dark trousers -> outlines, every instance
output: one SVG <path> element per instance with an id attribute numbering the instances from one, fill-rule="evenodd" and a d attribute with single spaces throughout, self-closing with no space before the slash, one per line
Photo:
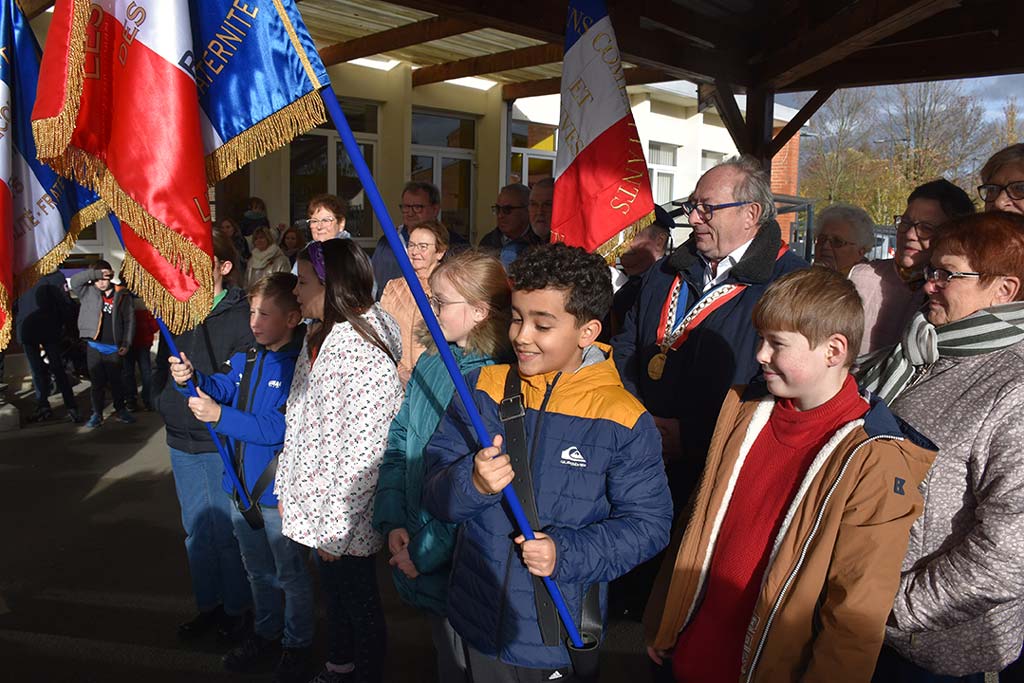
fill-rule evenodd
<path id="1" fill-rule="evenodd" d="M 138 379 L 141 379 L 142 389 L 142 403 L 148 409 L 152 408 L 151 396 L 152 374 L 152 362 L 149 348 L 131 347 L 123 360 L 123 378 L 126 400 L 133 402 L 138 398 Z M 135 371 L 137 365 L 140 377 L 137 379 Z"/>
<path id="2" fill-rule="evenodd" d="M 101 415 L 104 407 L 106 389 L 109 384 L 115 410 L 119 411 L 125 408 L 125 399 L 122 372 L 122 357 L 116 354 L 103 354 L 91 346 L 87 346 L 87 359 L 91 388 L 91 402 L 93 414 Z"/>
<path id="3" fill-rule="evenodd" d="M 51 377 L 60 391 L 66 408 L 76 408 L 75 399 L 72 386 L 65 370 L 60 350 L 60 341 L 53 341 L 41 345 L 37 344 L 24 344 L 24 351 L 30 368 L 37 406 L 42 407 L 48 407 Z M 47 362 L 44 362 L 40 352 L 41 348 L 45 353 Z"/>
<path id="4" fill-rule="evenodd" d="M 566 667 L 562 669 L 539 669 L 516 666 L 502 662 L 498 659 L 481 653 L 470 646 L 465 645 L 468 674 L 471 683 L 539 683 L 551 680 L 556 671 L 561 674 L 553 680 L 567 680 L 571 671 L 571 667 Z"/>
<path id="5" fill-rule="evenodd" d="M 355 667 L 351 680 L 356 683 L 379 683 L 382 679 L 387 636 L 385 620 L 378 589 L 374 557 L 343 556 L 331 562 L 325 562 L 318 557 L 318 564 L 327 610 L 328 662 L 339 665 L 352 663 Z"/>
<path id="6" fill-rule="evenodd" d="M 984 683 L 984 673 L 978 673 L 959 677 L 932 673 L 906 659 L 895 650 L 886 645 L 882 647 L 871 683 Z"/>

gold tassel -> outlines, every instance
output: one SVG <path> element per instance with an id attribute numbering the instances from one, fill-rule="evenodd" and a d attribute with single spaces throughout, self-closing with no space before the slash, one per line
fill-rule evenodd
<path id="1" fill-rule="evenodd" d="M 83 208 L 72 217 L 68 231 L 64 238 L 34 264 L 26 268 L 23 272 L 16 275 L 15 288 L 16 296 L 20 296 L 30 289 L 40 278 L 56 270 L 68 257 L 82 230 L 109 213 L 109 209 L 104 202 L 100 200 Z"/>
<path id="2" fill-rule="evenodd" d="M 212 279 L 210 285 L 201 286 L 187 301 L 181 301 L 173 297 L 155 277 L 151 274 L 130 254 L 126 252 L 123 266 L 125 278 L 130 289 L 141 297 L 148 308 L 161 317 L 172 333 L 179 334 L 195 327 L 206 318 L 213 306 Z"/>
<path id="3" fill-rule="evenodd" d="M 33 120 L 32 127 L 39 160 L 56 157 L 63 153 L 69 145 L 77 122 L 84 81 L 84 51 L 86 40 L 86 30 L 91 9 L 90 0 L 73 0 L 73 6 L 67 60 L 67 71 L 64 98 L 61 109 L 57 116 L 45 119 Z"/>
<path id="4" fill-rule="evenodd" d="M 11 340 L 13 323 L 13 313 L 10 294 L 4 285 L 0 282 L 0 310 L 4 311 L 5 315 L 3 324 L 0 328 L 0 351 L 5 350 Z"/>
<path id="5" fill-rule="evenodd" d="M 326 121 L 326 114 L 322 99 L 318 91 L 312 91 L 286 107 L 272 114 L 228 141 L 205 158 L 208 181 L 212 184 L 220 181 L 246 164 L 275 150 Z"/>
<path id="6" fill-rule="evenodd" d="M 655 213 L 652 211 L 625 228 L 595 250 L 599 254 L 603 257 L 609 265 L 614 265 L 616 259 L 627 250 L 629 244 L 637 234 L 655 222 Z"/>

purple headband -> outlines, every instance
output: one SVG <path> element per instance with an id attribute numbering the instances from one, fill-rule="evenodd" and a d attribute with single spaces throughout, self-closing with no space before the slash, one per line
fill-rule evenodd
<path id="1" fill-rule="evenodd" d="M 320 282 L 326 284 L 326 272 L 322 242 L 314 241 L 308 245 L 307 250 L 310 262 Z"/>

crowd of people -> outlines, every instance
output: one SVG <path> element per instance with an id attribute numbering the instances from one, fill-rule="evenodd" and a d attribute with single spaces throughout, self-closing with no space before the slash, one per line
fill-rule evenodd
<path id="1" fill-rule="evenodd" d="M 640 617 L 656 681 L 979 681 L 1019 659 L 1024 630 L 1024 466 L 1017 456 L 1024 426 L 1024 144 L 994 154 L 981 172 L 980 213 L 966 191 L 941 178 L 915 188 L 897 217 L 895 257 L 871 262 L 874 222 L 861 208 L 834 204 L 819 214 L 813 267 L 791 251 L 782 236 L 768 176 L 747 158 L 726 161 L 704 173 L 682 208 L 693 235 L 672 251 L 672 219 L 659 207 L 654 224 L 634 235 L 621 259 L 622 283 L 617 289 L 603 258 L 549 240 L 553 181 L 503 187 L 493 208 L 497 225 L 474 248 L 443 224 L 437 187 L 412 181 L 401 194 L 399 235 L 473 401 L 463 405 L 388 242 L 381 240 L 370 258 L 345 232 L 345 203 L 328 195 L 309 201 L 308 232 L 272 229 L 256 199 L 239 223 L 225 219 L 214 233 L 214 307 L 203 323 L 174 339 L 181 356 L 172 356 L 163 340 L 141 401 L 162 414 L 166 428 L 197 612 L 178 632 L 187 641 L 215 633 L 234 644 L 223 658 L 230 672 L 274 671 L 277 681 L 383 681 L 388 636 L 374 561 L 384 551 L 399 595 L 430 624 L 439 682 L 569 680 L 578 666 L 542 579 L 556 580 L 572 617 L 599 636 L 610 612 Z M 117 420 L 132 422 L 125 367 L 145 367 L 153 332 L 106 262 L 72 277 L 92 385 L 91 427 L 101 424 L 109 385 Z M 50 411 L 39 349 L 57 358 L 56 333 L 31 313 L 19 327 L 36 380 L 40 414 Z M 311 555 L 325 604 L 327 659 L 313 659 L 315 612 Z M 500 494 L 512 486 L 536 535 L 526 541 Z M 31 301 L 60 309 L 64 283 L 44 277 Z M 208 424 L 233 460 L 228 472 Z M 74 395 L 55 377 L 72 417 Z M 480 444 L 478 423 L 494 438 Z"/>

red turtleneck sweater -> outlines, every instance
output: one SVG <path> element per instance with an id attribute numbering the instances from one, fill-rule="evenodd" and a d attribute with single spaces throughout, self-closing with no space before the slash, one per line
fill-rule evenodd
<path id="1" fill-rule="evenodd" d="M 768 422 L 753 444 L 740 472 L 714 548 L 703 599 L 690 623 L 681 634 L 673 655 L 673 670 L 677 681 L 688 683 L 734 683 L 739 679 L 744 640 L 757 599 L 773 542 L 782 520 L 814 458 L 839 427 L 864 415 L 869 406 L 858 394 L 855 381 L 849 375 L 840 392 L 822 406 L 801 412 L 787 399 L 778 399 Z"/>

